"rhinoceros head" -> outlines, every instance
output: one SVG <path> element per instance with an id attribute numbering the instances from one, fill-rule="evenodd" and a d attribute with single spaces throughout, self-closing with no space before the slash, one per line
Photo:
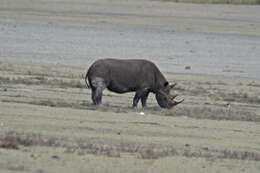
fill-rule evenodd
<path id="1" fill-rule="evenodd" d="M 170 90 L 177 84 L 173 84 L 171 85 L 167 82 L 164 86 L 163 88 L 158 89 L 158 90 L 155 94 L 157 102 L 158 103 L 160 107 L 164 108 L 168 108 L 169 109 L 175 106 L 184 101 L 184 99 L 183 99 L 180 101 L 175 101 L 174 98 L 178 96 L 176 95 L 170 95 Z"/>

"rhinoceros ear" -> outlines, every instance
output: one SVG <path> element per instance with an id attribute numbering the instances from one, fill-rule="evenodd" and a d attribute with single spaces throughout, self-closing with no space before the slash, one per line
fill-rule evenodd
<path id="1" fill-rule="evenodd" d="M 164 87 L 167 87 L 169 84 L 169 82 L 165 82 L 164 85 Z"/>

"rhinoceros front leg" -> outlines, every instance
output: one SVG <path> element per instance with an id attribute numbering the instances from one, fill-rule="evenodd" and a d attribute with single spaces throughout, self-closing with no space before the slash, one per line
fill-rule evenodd
<path id="1" fill-rule="evenodd" d="M 136 91 L 133 101 L 133 107 L 136 108 L 140 99 L 141 99 L 142 105 L 144 108 L 146 105 L 146 103 L 149 92 L 147 89 L 142 89 L 137 91 Z"/>
<path id="2" fill-rule="evenodd" d="M 141 98 L 142 107 L 145 108 L 147 105 L 147 99 L 149 94 L 148 90 L 147 92 L 145 92 Z"/>

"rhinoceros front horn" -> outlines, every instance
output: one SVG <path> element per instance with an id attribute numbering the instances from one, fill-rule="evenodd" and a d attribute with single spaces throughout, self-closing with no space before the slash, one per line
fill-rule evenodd
<path id="1" fill-rule="evenodd" d="M 185 100 L 183 99 L 180 101 L 174 101 L 173 99 L 172 103 L 172 107 L 177 105 L 183 102 Z"/>

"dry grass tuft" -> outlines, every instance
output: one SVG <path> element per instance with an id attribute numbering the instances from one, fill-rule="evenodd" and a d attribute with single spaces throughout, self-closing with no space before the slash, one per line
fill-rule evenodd
<path id="1" fill-rule="evenodd" d="M 9 142 L 14 145 L 18 147 L 18 145 L 29 146 L 35 145 L 44 146 L 56 146 L 57 142 L 57 140 L 53 138 L 44 138 L 40 135 L 36 134 L 20 134 L 16 132 L 11 131 L 7 133 L 2 137 L 0 137 L 0 141 L 5 141 Z"/>
<path id="2" fill-rule="evenodd" d="M 11 136 L 5 136 L 4 138 L 0 139 L 0 148 L 11 149 L 18 149 L 18 147 L 19 143 L 18 143 L 17 139 Z"/>
<path id="3" fill-rule="evenodd" d="M 260 154 L 255 152 L 243 151 L 236 151 L 228 150 L 224 150 L 223 152 L 222 150 L 222 155 L 219 157 L 222 158 L 222 157 L 225 158 L 233 159 L 242 160 L 251 160 L 260 161 Z"/>

